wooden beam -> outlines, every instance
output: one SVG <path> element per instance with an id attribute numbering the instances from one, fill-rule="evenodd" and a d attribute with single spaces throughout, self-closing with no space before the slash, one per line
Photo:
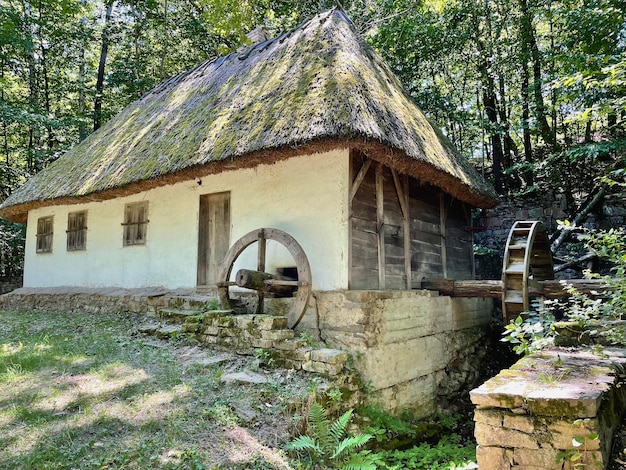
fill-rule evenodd
<path id="1" fill-rule="evenodd" d="M 292 295 L 298 285 L 298 281 L 288 277 L 246 269 L 241 269 L 236 273 L 235 282 L 237 286 L 254 290 L 283 295 Z"/>
<path id="2" fill-rule="evenodd" d="M 359 188 L 369 169 L 371 165 L 372 161 L 371 159 L 367 159 L 363 165 L 360 169 L 352 185 L 350 195 L 350 202 L 353 200 Z"/>
<path id="3" fill-rule="evenodd" d="M 378 249 L 378 267 L 379 289 L 385 289 L 386 285 L 385 260 L 384 226 L 384 196 L 383 165 L 379 162 L 376 167 L 375 181 L 376 193 L 377 223 Z"/>
<path id="4" fill-rule="evenodd" d="M 408 177 L 403 178 L 402 183 L 400 180 L 395 169 L 392 168 L 391 171 L 398 200 L 401 208 L 403 219 L 403 249 L 406 289 L 410 290 L 412 286 L 411 258 L 410 218 L 408 205 L 409 203 L 408 196 Z"/>
<path id="5" fill-rule="evenodd" d="M 400 183 L 397 173 L 394 169 L 391 169 L 393 179 L 397 194 L 398 199 L 404 218 L 408 218 L 408 207 L 407 203 L 402 186 Z"/>
<path id="6" fill-rule="evenodd" d="M 443 295 L 455 297 L 476 297 L 501 298 L 502 292 L 502 281 L 498 280 L 466 280 L 458 281 L 447 279 L 424 279 L 421 284 L 422 289 L 437 290 Z M 544 281 L 537 281 L 529 290 L 529 297 L 562 298 L 570 296 L 566 288 L 562 285 L 560 281 L 552 280 L 546 280 Z M 604 291 L 608 286 L 601 280 L 575 279 L 566 282 L 580 292 L 585 293 L 590 293 L 593 291 Z"/>
<path id="7" fill-rule="evenodd" d="M 442 271 L 444 278 L 447 277 L 447 257 L 446 234 L 446 226 L 447 212 L 445 206 L 445 194 L 441 191 L 439 195 L 440 209 L 440 223 L 441 245 L 441 253 Z"/>
<path id="8" fill-rule="evenodd" d="M 403 220 L 403 231 L 404 237 L 403 241 L 405 270 L 406 276 L 406 286 L 407 290 L 412 290 L 412 271 L 411 260 L 412 256 L 411 249 L 410 215 L 409 204 L 410 204 L 409 193 L 409 179 L 408 175 L 404 175 L 402 181 L 404 189 L 403 196 L 406 209 Z"/>

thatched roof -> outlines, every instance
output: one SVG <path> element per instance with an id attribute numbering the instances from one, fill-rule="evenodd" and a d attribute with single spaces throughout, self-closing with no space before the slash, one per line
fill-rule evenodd
<path id="1" fill-rule="evenodd" d="M 349 19 L 340 10 L 331 10 L 317 16 L 284 35 L 212 61 L 208 61 L 189 71 L 166 81 L 132 104 L 48 167 L 29 180 L 0 206 L 0 216 L 17 221 L 24 221 L 28 210 L 45 205 L 72 203 L 109 199 L 201 175 L 272 162 L 299 154 L 336 148 L 358 148 L 368 155 L 418 179 L 438 186 L 459 199 L 477 206 L 487 207 L 496 204 L 494 191 L 465 160 L 457 154 L 445 137 L 432 126 L 406 93 L 388 66 L 358 34 Z"/>

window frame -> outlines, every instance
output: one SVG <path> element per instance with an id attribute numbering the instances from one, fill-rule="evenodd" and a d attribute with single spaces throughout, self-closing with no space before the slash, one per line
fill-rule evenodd
<path id="1" fill-rule="evenodd" d="M 124 207 L 124 221 L 121 225 L 123 226 L 123 238 L 122 243 L 124 247 L 131 246 L 139 246 L 146 245 L 147 239 L 147 226 L 149 222 L 148 215 L 148 201 L 139 201 L 141 202 L 127 203 Z"/>
<path id="2" fill-rule="evenodd" d="M 67 240 L 66 247 L 67 251 L 86 251 L 87 231 L 87 210 L 82 211 L 77 211 L 68 213 L 68 223 L 66 232 L 67 236 Z M 80 220 L 80 224 L 76 222 Z"/>
<path id="3" fill-rule="evenodd" d="M 36 241 L 36 254 L 45 253 L 52 253 L 54 229 L 54 216 L 46 216 L 37 218 Z"/>

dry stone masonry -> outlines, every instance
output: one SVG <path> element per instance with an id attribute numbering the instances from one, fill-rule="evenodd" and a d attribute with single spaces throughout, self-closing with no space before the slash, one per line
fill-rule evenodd
<path id="1" fill-rule="evenodd" d="M 611 453 L 612 437 L 619 424 L 626 405 L 626 389 L 620 385 L 625 378 L 619 373 L 626 362 L 626 351 L 616 349 L 607 349 L 598 354 L 588 350 L 554 349 L 528 356 L 471 392 L 471 399 L 476 407 L 475 414 L 478 465 L 481 470 L 556 470 L 575 468 L 606 468 Z"/>
<path id="2" fill-rule="evenodd" d="M 22 308 L 79 312 L 137 312 L 180 324 L 176 326 L 154 326 L 154 332 L 163 336 L 191 333 L 200 341 L 214 347 L 244 354 L 261 354 L 274 364 L 323 374 L 332 378 L 334 383 L 353 400 L 360 399 L 359 385 L 368 384 L 368 399 L 378 403 L 389 412 L 411 411 L 417 416 L 427 416 L 466 395 L 469 389 L 479 383 L 488 351 L 485 345 L 486 332 L 491 321 L 492 299 L 464 299 L 441 296 L 435 291 L 420 290 L 404 291 L 336 291 L 314 292 L 304 317 L 295 331 L 286 327 L 294 321 L 288 317 L 290 299 L 273 299 L 265 305 L 269 314 L 235 314 L 222 310 L 203 311 L 212 298 L 190 292 L 149 289 L 23 288 L 0 297 L 0 309 Z M 352 367 L 346 372 L 348 358 Z"/>

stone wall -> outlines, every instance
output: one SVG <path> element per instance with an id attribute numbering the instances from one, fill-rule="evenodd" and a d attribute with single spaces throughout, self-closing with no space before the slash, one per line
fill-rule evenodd
<path id="1" fill-rule="evenodd" d="M 475 415 L 478 464 L 481 470 L 510 470 L 590 468 L 606 468 L 610 458 L 613 434 L 618 427 L 626 407 L 626 387 L 621 386 L 624 379 L 613 372 L 612 363 L 626 364 L 626 350 L 607 349 L 600 355 L 587 350 L 555 349 L 528 356 L 471 392 L 471 398 L 476 407 Z"/>
<path id="2" fill-rule="evenodd" d="M 441 296 L 436 292 L 420 290 L 416 291 L 347 291 L 316 293 L 317 320 L 306 324 L 316 323 L 320 339 L 331 347 L 348 351 L 353 354 L 355 365 L 365 383 L 369 385 L 372 399 L 391 412 L 410 410 L 420 416 L 430 415 L 442 406 L 461 397 L 480 380 L 481 365 L 489 351 L 484 347 L 486 332 L 491 320 L 492 299 L 457 299 Z"/>
<path id="3" fill-rule="evenodd" d="M 474 220 L 474 226 L 483 227 L 475 232 L 474 240 L 476 244 L 502 252 L 510 230 L 514 222 L 520 220 L 539 220 L 551 231 L 557 230 L 558 220 L 567 220 L 569 211 L 565 199 L 560 195 L 546 196 L 529 200 L 502 201 L 495 208 L 486 210 L 483 216 Z M 614 194 L 605 196 L 602 202 L 587 218 L 583 224 L 584 227 L 598 229 L 608 229 L 618 227 L 626 227 L 626 194 Z"/>
<path id="4" fill-rule="evenodd" d="M 370 400 L 377 402 L 390 412 L 410 410 L 421 416 L 431 415 L 441 407 L 463 396 L 479 381 L 487 351 L 484 340 L 491 320 L 492 299 L 452 299 L 431 291 L 414 291 L 347 291 L 315 292 L 306 313 L 293 338 L 273 338 L 274 331 L 256 338 L 258 347 L 269 346 L 288 351 L 302 348 L 301 333 L 309 341 L 351 353 L 353 370 L 359 373 L 361 384 L 367 384 Z M 31 289 L 24 288 L 0 297 L 0 309 L 21 308 L 73 311 L 128 311 L 152 314 L 172 303 L 169 299 L 183 295 L 192 296 L 191 292 L 173 292 L 158 288 L 137 290 L 65 288 Z M 246 316 L 240 318 L 213 319 L 211 324 L 202 324 L 202 340 L 212 344 L 223 339 L 227 343 L 232 335 L 231 327 L 251 324 Z M 266 310 L 272 315 L 287 313 L 291 299 L 274 299 Z M 301 367 L 307 369 L 304 358 Z"/>
<path id="5" fill-rule="evenodd" d="M 0 295 L 10 292 L 22 286 L 22 277 L 21 276 L 17 277 L 0 277 Z"/>

